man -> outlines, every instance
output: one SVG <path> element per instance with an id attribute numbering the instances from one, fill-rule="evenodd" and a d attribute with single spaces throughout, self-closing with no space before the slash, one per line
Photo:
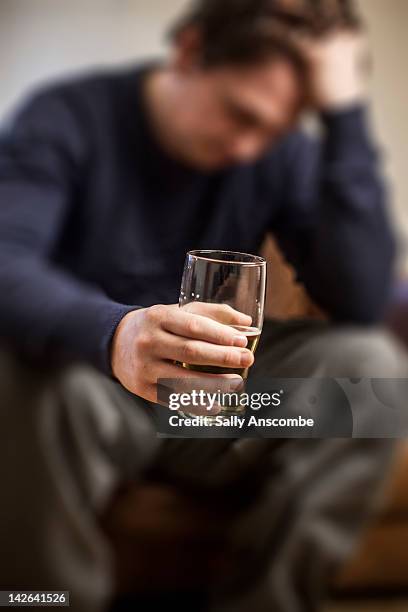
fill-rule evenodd
<path id="1" fill-rule="evenodd" d="M 176 304 L 185 251 L 203 247 L 256 253 L 268 231 L 273 233 L 314 299 L 325 309 L 333 323 L 271 323 L 266 326 L 254 371 L 267 376 L 406 377 L 406 361 L 386 333 L 371 327 L 382 317 L 390 284 L 394 249 L 376 157 L 367 129 L 361 68 L 361 43 L 348 2 L 261 0 L 200 0 L 173 30 L 173 52 L 168 61 L 94 75 L 47 88 L 26 102 L 2 137 L 0 152 L 0 328 L 2 352 L 0 481 L 4 492 L 1 520 L 1 575 L 3 588 L 69 589 L 74 610 L 102 610 L 114 589 L 111 550 L 98 519 L 104 514 L 104 530 L 117 540 L 121 581 L 151 610 L 154 592 L 163 593 L 162 606 L 171 591 L 182 608 L 186 593 L 205 593 L 209 610 L 313 610 L 334 569 L 351 551 L 358 529 L 369 510 L 393 451 L 386 441 L 157 440 L 153 424 L 158 378 L 191 377 L 175 361 L 232 367 L 251 366 L 254 358 L 231 327 L 241 316 L 222 306 L 215 319 L 179 310 Z M 299 131 L 297 124 L 304 109 L 313 110 L 322 122 L 323 138 L 314 140 Z M 106 519 L 114 492 L 130 483 L 111 515 Z"/>

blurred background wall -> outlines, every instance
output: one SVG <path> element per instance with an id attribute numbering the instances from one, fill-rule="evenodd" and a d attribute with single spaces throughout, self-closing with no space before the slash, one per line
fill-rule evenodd
<path id="1" fill-rule="evenodd" d="M 4 114 L 27 88 L 34 84 L 65 72 L 96 65 L 113 64 L 159 53 L 164 50 L 163 32 L 167 23 L 186 4 L 185 0 L 62 0 L 0 0 L 0 117 Z M 408 37 L 406 31 L 408 20 L 408 0 L 358 0 L 369 27 L 375 63 L 375 72 L 371 88 L 374 121 L 385 156 L 392 193 L 393 214 L 397 230 L 401 238 L 401 271 L 408 275 L 408 170 L 405 166 L 408 159 L 408 130 L 406 124 L 406 111 L 408 99 L 408 80 L 405 75 L 408 58 Z"/>

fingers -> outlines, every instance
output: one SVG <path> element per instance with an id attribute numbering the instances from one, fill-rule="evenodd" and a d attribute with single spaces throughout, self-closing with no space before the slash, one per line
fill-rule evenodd
<path id="1" fill-rule="evenodd" d="M 242 387 L 243 380 L 242 377 L 236 374 L 215 374 L 203 372 L 192 371 L 169 362 L 162 365 L 160 369 L 161 378 L 166 379 L 176 379 L 179 384 L 184 383 L 187 389 L 189 384 L 194 384 L 198 382 L 205 391 L 211 392 L 222 388 L 226 390 L 236 390 Z"/>
<path id="2" fill-rule="evenodd" d="M 238 393 L 243 389 L 244 381 L 239 375 L 219 375 L 190 371 L 169 363 L 163 362 L 155 367 L 151 367 L 152 373 L 150 382 L 145 382 L 141 395 L 149 401 L 170 408 L 175 411 L 182 408 L 181 403 L 174 404 L 171 396 L 176 393 L 178 398 L 183 394 L 187 394 L 193 399 L 194 391 L 200 395 L 195 406 L 192 399 L 191 406 L 185 407 L 186 411 L 195 415 L 217 415 L 221 410 L 218 400 L 219 394 Z M 156 378 L 153 372 L 157 372 Z"/>
<path id="3" fill-rule="evenodd" d="M 188 312 L 182 309 L 170 311 L 162 322 L 162 328 L 167 331 L 177 336 L 181 336 L 185 338 L 196 339 L 219 345 L 227 346 L 246 347 L 247 343 L 246 336 L 227 324 L 224 324 L 206 316 L 199 315 Z M 251 318 L 244 315 L 236 314 L 234 310 L 230 317 L 230 321 L 240 321 L 242 325 L 246 325 Z M 246 324 L 241 321 L 246 321 Z"/>
<path id="4" fill-rule="evenodd" d="M 188 406 L 182 405 L 179 400 L 175 405 L 174 402 L 175 388 L 170 385 L 174 384 L 174 379 L 169 382 L 169 386 L 166 386 L 166 380 L 163 385 L 162 380 L 157 392 L 157 403 L 166 408 L 175 411 L 173 414 L 175 414 L 179 411 L 183 412 L 188 415 L 197 416 L 208 416 L 210 417 L 218 415 L 221 411 L 222 407 L 211 399 L 211 403 L 207 400 L 204 399 L 199 405 L 194 405 L 192 401 Z M 183 392 L 192 397 L 192 389 Z M 177 383 L 177 397 L 182 396 Z"/>
<path id="5" fill-rule="evenodd" d="M 252 322 L 252 318 L 249 316 L 236 310 L 227 304 L 216 304 L 196 302 L 193 302 L 183 307 L 182 311 L 186 311 L 195 314 L 207 317 L 226 325 L 250 326 Z"/>
<path id="6" fill-rule="evenodd" d="M 253 365 L 254 360 L 254 356 L 248 349 L 209 343 L 198 340 L 194 340 L 183 338 L 170 334 L 163 333 L 158 344 L 167 348 L 165 358 L 191 365 L 212 366 L 223 368 L 241 369 L 245 369 Z"/>
<path id="7" fill-rule="evenodd" d="M 162 371 L 166 372 L 166 377 L 159 379 L 159 386 L 157 398 L 159 403 L 173 410 L 181 410 L 199 416 L 209 416 L 218 414 L 221 410 L 219 399 L 220 395 L 240 392 L 243 387 L 243 379 L 236 375 L 217 375 L 191 371 L 172 364 L 168 364 Z M 180 402 L 181 396 L 188 397 L 187 405 Z"/>

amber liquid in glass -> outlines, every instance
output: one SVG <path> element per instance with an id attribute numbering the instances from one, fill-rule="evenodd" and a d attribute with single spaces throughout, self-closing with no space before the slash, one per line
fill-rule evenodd
<path id="1" fill-rule="evenodd" d="M 215 374 L 236 374 L 240 376 L 244 379 L 248 378 L 249 368 L 230 368 L 214 366 L 208 366 L 190 365 L 182 362 L 182 366 L 187 369 L 200 372 Z M 247 349 L 254 353 L 259 343 L 261 332 L 258 328 L 242 326 L 231 326 L 241 334 L 246 336 L 248 340 Z"/>

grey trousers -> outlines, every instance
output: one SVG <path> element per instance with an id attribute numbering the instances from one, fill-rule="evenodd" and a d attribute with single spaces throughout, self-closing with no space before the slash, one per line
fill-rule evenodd
<path id="1" fill-rule="evenodd" d="M 263 486 L 231 529 L 230 540 L 245 560 L 241 571 L 216 590 L 209 585 L 208 612 L 303 612 L 316 610 L 334 571 L 351 553 L 364 524 L 380 506 L 383 486 L 395 453 L 394 442 L 384 439 L 240 439 L 158 439 L 152 417 L 155 408 L 88 366 L 35 367 L 10 352 L 0 352 L 0 480 L 2 495 L 0 510 L 0 589 L 70 590 L 72 609 L 79 612 L 97 612 L 107 609 L 113 590 L 113 562 L 110 549 L 96 521 L 119 483 L 138 479 L 153 471 L 180 486 L 193 485 L 207 494 L 238 493 L 246 479 L 261 478 Z M 280 377 L 339 376 L 361 377 L 368 376 L 408 378 L 408 363 L 404 351 L 382 330 L 332 327 L 325 323 L 310 321 L 286 322 L 270 321 L 265 325 L 253 375 Z"/>

